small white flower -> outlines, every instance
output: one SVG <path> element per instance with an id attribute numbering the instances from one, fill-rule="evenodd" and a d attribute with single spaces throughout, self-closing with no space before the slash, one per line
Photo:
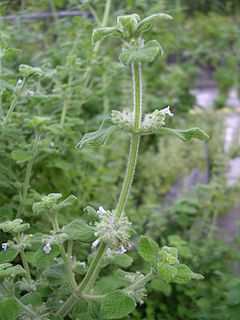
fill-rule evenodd
<path id="1" fill-rule="evenodd" d="M 18 79 L 17 84 L 17 86 L 20 86 L 23 82 L 23 80 L 22 79 Z"/>
<path id="2" fill-rule="evenodd" d="M 101 217 L 106 213 L 106 211 L 102 206 L 100 207 L 99 208 L 97 212 L 98 216 Z"/>
<path id="3" fill-rule="evenodd" d="M 162 113 L 164 114 L 172 117 L 174 115 L 170 110 L 170 106 L 169 106 L 166 108 L 161 110 Z"/>
<path id="4" fill-rule="evenodd" d="M 34 91 L 33 90 L 29 90 L 28 92 L 29 96 L 33 96 L 34 95 Z"/>
<path id="5" fill-rule="evenodd" d="M 86 262 L 84 261 L 82 262 L 80 262 L 79 265 L 83 267 L 85 270 L 86 266 Z"/>
<path id="6" fill-rule="evenodd" d="M 6 251 L 9 245 L 7 244 L 9 243 L 2 243 L 1 246 L 4 251 Z"/>
<path id="7" fill-rule="evenodd" d="M 92 244 L 92 248 L 95 249 L 98 245 L 100 241 L 100 239 L 95 240 Z"/>
<path id="8" fill-rule="evenodd" d="M 116 251 L 117 254 L 121 254 L 120 255 L 125 253 L 126 252 L 128 251 L 123 247 L 125 246 L 121 245 L 119 250 Z"/>
<path id="9" fill-rule="evenodd" d="M 52 248 L 51 247 L 49 243 L 48 243 L 43 247 L 43 251 L 47 254 L 49 254 L 50 253 Z"/>

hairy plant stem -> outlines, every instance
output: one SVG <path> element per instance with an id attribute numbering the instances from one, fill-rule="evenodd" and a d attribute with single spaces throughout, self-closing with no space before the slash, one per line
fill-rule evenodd
<path id="1" fill-rule="evenodd" d="M 25 177 L 23 186 L 20 204 L 17 211 L 16 218 L 18 218 L 20 217 L 25 206 L 25 204 L 27 197 L 30 181 L 32 171 L 33 163 L 38 152 L 38 149 L 41 135 L 40 132 L 36 132 L 36 133 L 33 145 L 31 152 L 32 152 L 32 156 L 27 165 Z"/>
<path id="2" fill-rule="evenodd" d="M 138 156 L 138 152 L 140 141 L 140 135 L 135 133 L 131 133 L 131 142 L 129 154 L 128 164 L 123 184 L 121 192 L 116 209 L 115 218 L 116 222 L 121 216 L 124 210 L 128 197 L 132 183 L 137 161 Z M 134 131 L 136 131 L 140 128 L 142 112 L 142 82 L 141 69 L 141 65 L 133 62 L 132 67 L 133 94 L 134 117 L 133 121 Z"/>
<path id="3" fill-rule="evenodd" d="M 67 255 L 68 259 L 71 259 L 73 247 L 73 240 L 68 240 L 67 251 Z"/>
<path id="4" fill-rule="evenodd" d="M 151 281 L 154 276 L 154 274 L 151 270 L 149 273 L 140 279 L 133 283 L 124 289 L 127 291 L 130 290 L 135 290 L 144 285 L 148 282 Z M 83 293 L 77 297 L 87 301 L 99 301 L 105 298 L 106 296 L 106 294 L 101 295 L 97 295 L 93 294 L 94 295 Z"/>
<path id="5" fill-rule="evenodd" d="M 151 280 L 154 276 L 153 272 L 152 271 L 150 272 L 146 275 L 128 287 L 127 286 L 126 290 L 134 290 L 142 286 L 143 285 L 144 285 Z"/>
<path id="6" fill-rule="evenodd" d="M 97 253 L 92 261 L 87 273 L 76 291 L 76 293 L 71 295 L 57 312 L 55 315 L 65 317 L 74 305 L 76 301 L 75 294 L 79 298 L 86 288 L 86 294 L 88 289 L 92 287 L 96 279 L 97 275 L 99 271 L 99 265 L 103 255 L 108 245 L 109 244 L 101 242 L 99 247 Z M 135 169 L 137 161 L 138 152 L 140 140 L 140 135 L 132 132 L 131 139 L 131 143 L 130 147 L 128 164 L 121 192 L 119 198 L 116 210 L 115 217 L 115 223 L 120 218 L 122 214 L 125 207 L 130 190 L 133 179 Z M 133 94 L 133 98 L 134 120 L 133 124 L 135 130 L 139 129 L 141 123 L 142 105 L 142 83 L 141 68 L 141 64 L 134 63 L 132 66 Z"/>
<path id="7" fill-rule="evenodd" d="M 58 233 L 60 231 L 57 218 L 57 213 L 55 213 L 52 218 L 52 223 L 54 231 L 57 233 L 58 240 L 58 244 L 60 251 L 61 256 L 63 260 L 67 271 L 68 277 L 69 282 L 73 290 L 76 290 L 77 286 L 77 285 L 74 274 L 72 270 L 70 259 L 67 255 L 65 251 L 65 249 L 61 240 Z"/>
<path id="8" fill-rule="evenodd" d="M 27 78 L 24 77 L 20 86 L 18 90 L 15 94 L 14 99 L 13 99 L 9 108 L 7 112 L 6 116 L 3 121 L 2 127 L 4 128 L 9 120 L 20 98 L 27 81 Z"/>
<path id="9" fill-rule="evenodd" d="M 21 241 L 20 234 L 16 234 L 16 238 L 17 242 L 20 247 L 20 255 L 23 265 L 24 268 L 26 272 L 26 276 L 29 287 L 31 284 L 31 275 L 28 263 L 26 257 L 24 250 L 21 247 Z"/>
<path id="10" fill-rule="evenodd" d="M 40 319 L 40 317 L 37 313 L 32 310 L 27 306 L 20 301 L 22 300 L 20 300 L 16 297 L 14 296 L 13 298 L 22 309 L 23 310 L 36 320 Z"/>

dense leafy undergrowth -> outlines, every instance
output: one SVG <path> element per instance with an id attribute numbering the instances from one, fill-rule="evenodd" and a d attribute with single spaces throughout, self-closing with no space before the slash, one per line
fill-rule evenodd
<path id="1" fill-rule="evenodd" d="M 96 1 L 78 5 L 70 0 L 68 9 L 80 9 L 88 14 L 73 19 L 65 18 L 49 22 L 37 21 L 26 23 L 20 15 L 14 22 L 2 24 L 0 36 L 1 47 L 0 112 L 1 119 L 0 144 L 0 240 L 2 247 L 0 254 L 0 320 L 21 319 L 119 319 L 216 319 L 237 320 L 240 312 L 240 287 L 237 270 L 239 262 L 238 237 L 226 239 L 227 231 L 217 229 L 217 221 L 237 204 L 239 190 L 237 185 L 229 188 L 224 176 L 231 153 L 224 152 L 224 120 L 222 113 L 189 111 L 195 102 L 190 92 L 193 81 L 202 69 L 210 66 L 221 92 L 216 104 L 217 108 L 224 105 L 231 86 L 238 85 L 237 60 L 239 45 L 239 29 L 231 16 L 224 17 L 212 12 L 208 16 L 195 12 L 195 17 L 186 18 L 185 10 L 156 1 L 140 4 Z M 174 16 L 174 21 L 159 21 L 149 32 L 144 33 L 145 47 L 125 47 L 118 63 L 119 40 L 114 37 L 92 47 L 91 34 L 95 27 L 116 26 L 115 17 L 135 10 L 143 16 L 164 10 Z M 117 237 L 113 238 L 111 227 L 115 206 L 118 201 L 128 155 L 129 136 L 137 135 L 143 134 L 133 186 L 125 210 L 128 219 L 117 209 L 120 214 Z M 167 108 L 145 116 L 142 128 L 132 128 L 131 97 L 131 71 L 125 65 L 143 62 L 144 114 L 172 105 L 173 117 L 164 118 L 172 113 Z M 206 141 L 182 142 L 195 136 L 205 139 L 203 131 L 175 131 L 171 137 L 152 133 L 169 133 L 163 125 L 164 119 L 168 128 L 202 128 L 211 138 Z M 189 187 L 186 177 L 195 169 L 204 176 L 207 183 Z M 47 1 L 40 6 L 26 3 L 30 11 L 49 10 Z M 181 191 L 175 200 L 171 199 L 172 190 L 182 180 Z M 160 41 L 167 53 L 149 64 L 161 50 L 160 46 L 151 39 Z M 94 40 L 100 40 L 109 30 L 97 29 Z M 62 1 L 51 1 L 51 8 L 61 9 Z M 92 147 L 86 144 L 101 144 L 109 135 L 113 134 L 102 147 Z M 134 32 L 122 18 L 122 26 L 126 32 Z M 87 146 L 79 151 L 75 147 L 82 137 L 81 146 Z M 104 257 L 94 266 L 97 256 L 104 253 Z M 234 156 L 239 154 L 239 146 L 236 142 Z M 127 34 L 116 34 L 128 42 Z M 113 242 L 108 250 L 101 244 Z M 139 20 L 135 15 L 131 23 Z M 102 130 L 96 131 L 102 122 Z"/>

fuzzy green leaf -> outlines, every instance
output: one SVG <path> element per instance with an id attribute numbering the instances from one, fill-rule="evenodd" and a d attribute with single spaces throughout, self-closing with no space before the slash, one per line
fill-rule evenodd
<path id="1" fill-rule="evenodd" d="M 102 27 L 94 30 L 92 34 L 92 43 L 94 44 L 99 41 L 101 41 L 105 38 L 110 36 L 122 38 L 122 34 L 121 30 L 117 27 Z"/>
<path id="2" fill-rule="evenodd" d="M 28 127 L 36 129 L 40 129 L 41 127 L 41 129 L 46 128 L 47 124 L 48 126 L 51 121 L 51 118 L 49 117 L 34 116 L 33 118 L 29 119 L 25 119 L 25 123 Z"/>
<path id="3" fill-rule="evenodd" d="M 62 198 L 62 194 L 58 193 L 51 193 L 46 196 L 42 197 L 40 202 L 37 202 L 33 204 L 33 213 L 37 215 L 44 214 L 50 214 L 55 210 L 56 206 L 57 203 L 60 198 Z"/>
<path id="4" fill-rule="evenodd" d="M 56 210 L 61 210 L 59 209 L 65 208 L 69 206 L 71 206 L 77 201 L 77 197 L 73 195 L 70 195 L 70 196 L 66 198 L 66 199 L 62 201 L 58 204 L 56 206 Z"/>
<path id="5" fill-rule="evenodd" d="M 9 221 L 9 220 L 2 223 L 0 223 L 0 228 L 3 232 L 7 232 L 18 233 L 23 232 L 29 228 L 31 226 L 27 223 L 22 224 L 23 220 L 21 219 L 16 219 L 12 221 Z"/>
<path id="6" fill-rule="evenodd" d="M 68 235 L 69 238 L 73 240 L 78 240 L 85 243 L 90 243 L 94 241 L 96 239 L 95 234 L 95 228 L 86 224 L 83 220 L 77 219 L 67 225 L 62 228 L 62 232 Z"/>
<path id="7" fill-rule="evenodd" d="M 17 162 L 19 164 L 26 162 L 32 159 L 33 155 L 31 152 L 20 150 L 13 150 L 11 154 L 11 158 Z"/>
<path id="8" fill-rule="evenodd" d="M 166 246 L 162 247 L 159 253 L 159 260 L 162 262 L 166 263 L 170 265 L 174 265 L 179 264 L 178 256 L 178 252 L 176 248 L 172 247 L 169 247 Z"/>
<path id="9" fill-rule="evenodd" d="M 147 238 L 146 236 L 142 236 L 139 243 L 138 252 L 146 261 L 152 263 L 150 264 L 155 264 L 158 255 L 159 249 L 159 247 L 157 243 L 151 239 Z"/>
<path id="10" fill-rule="evenodd" d="M 112 262 L 117 265 L 124 268 L 127 268 L 132 265 L 133 261 L 133 258 L 126 254 L 119 254 L 121 255 L 116 255 L 113 257 L 113 261 Z"/>
<path id="11" fill-rule="evenodd" d="M 122 52 L 119 56 L 121 63 L 128 65 L 135 61 L 138 62 L 147 62 L 149 63 L 153 61 L 159 53 L 163 54 L 163 50 L 160 44 L 155 40 L 151 40 L 144 45 L 144 47 L 138 48 L 137 49 L 133 48 L 127 49 Z"/>
<path id="12" fill-rule="evenodd" d="M 13 248 L 8 248 L 5 252 L 3 249 L 0 253 L 0 259 L 1 263 L 5 263 L 10 262 L 15 259 L 18 254 L 18 250 L 17 250 Z"/>
<path id="13" fill-rule="evenodd" d="M 105 319 L 120 319 L 127 315 L 135 309 L 136 305 L 135 301 L 130 297 L 124 293 L 120 291 L 116 291 L 106 295 L 102 302 L 100 313 L 102 318 Z"/>
<path id="14" fill-rule="evenodd" d="M 158 133 L 166 135 L 172 134 L 177 136 L 181 139 L 185 141 L 189 141 L 190 140 L 193 138 L 201 140 L 207 140 L 209 137 L 204 131 L 199 128 L 193 128 L 185 130 L 181 130 L 166 128 L 160 128 L 158 131 Z"/>
<path id="15" fill-rule="evenodd" d="M 120 25 L 122 30 L 123 30 L 124 38 L 127 39 L 135 34 L 136 31 L 138 26 L 138 22 L 140 21 L 140 18 L 138 14 L 129 14 L 131 15 L 118 16 L 117 20 L 117 24 Z"/>
<path id="16" fill-rule="evenodd" d="M 6 299 L 0 301 L 0 320 L 16 320 L 21 311 L 21 309 L 20 307 L 14 299 Z"/>
<path id="17" fill-rule="evenodd" d="M 43 72 L 41 69 L 42 68 L 34 67 L 33 67 L 29 65 L 21 64 L 19 67 L 19 69 L 20 73 L 26 77 L 26 78 L 38 76 L 43 76 L 44 73 Z"/>
<path id="18" fill-rule="evenodd" d="M 177 271 L 177 273 L 173 280 L 174 282 L 179 283 L 184 283 L 192 279 L 201 280 L 204 278 L 201 274 L 194 273 L 187 265 L 183 264 L 177 264 L 179 265 L 175 265 L 175 267 Z"/>
<path id="19" fill-rule="evenodd" d="M 158 269 L 159 275 L 163 281 L 170 282 L 177 274 L 177 270 L 175 266 L 172 266 L 166 263 L 159 261 L 157 267 L 158 265 Z"/>
<path id="20" fill-rule="evenodd" d="M 116 131 L 119 130 L 119 127 L 113 124 L 112 120 L 109 118 L 105 118 L 107 119 L 104 119 L 100 127 L 97 131 L 85 134 L 81 140 L 77 145 L 76 147 L 80 149 L 82 149 L 85 145 L 98 146 L 104 144 L 107 139 L 111 135 Z"/>
<path id="21" fill-rule="evenodd" d="M 137 33 L 140 34 L 147 31 L 151 29 L 152 25 L 157 22 L 163 20 L 169 20 L 173 19 L 173 17 L 169 15 L 161 13 L 157 13 L 159 14 L 153 14 L 143 19 L 139 24 L 137 29 Z"/>
<path id="22" fill-rule="evenodd" d="M 17 275 L 22 275 L 26 273 L 26 271 L 19 265 L 13 266 L 9 263 L 5 263 L 0 265 L 0 277 L 4 277 L 11 276 L 13 277 Z"/>

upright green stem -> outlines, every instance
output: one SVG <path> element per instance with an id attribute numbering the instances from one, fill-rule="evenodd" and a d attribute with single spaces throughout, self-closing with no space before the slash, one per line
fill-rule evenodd
<path id="1" fill-rule="evenodd" d="M 22 82 L 18 90 L 15 94 L 14 99 L 13 99 L 11 104 L 6 115 L 6 116 L 3 121 L 3 125 L 1 126 L 5 127 L 11 116 L 11 115 L 15 108 L 20 98 L 24 88 L 26 84 L 27 78 L 24 77 Z"/>
<path id="2" fill-rule="evenodd" d="M 116 210 L 115 219 L 118 220 L 121 216 L 124 210 L 128 197 L 132 183 L 137 161 L 138 152 L 140 141 L 140 135 L 136 133 L 132 133 L 131 138 L 131 143 L 130 147 L 128 164 L 123 184 L 121 193 L 118 202 Z M 134 131 L 136 131 L 140 128 L 142 113 L 142 84 L 141 65 L 136 63 L 135 62 L 132 66 L 133 93 L 134 116 L 133 123 Z"/>
<path id="3" fill-rule="evenodd" d="M 25 204 L 28 192 L 32 170 L 34 160 L 37 154 L 40 140 L 40 133 L 36 132 L 36 133 L 32 149 L 32 156 L 27 165 L 26 171 L 25 178 L 22 191 L 21 200 L 16 216 L 16 218 L 18 218 L 20 217 L 25 206 Z"/>
<path id="4" fill-rule="evenodd" d="M 60 250 L 61 256 L 63 260 L 67 271 L 69 282 L 71 286 L 75 291 L 77 287 L 77 286 L 71 264 L 69 259 L 67 255 L 66 254 L 64 247 L 58 234 L 58 243 Z M 59 228 L 57 218 L 57 214 L 56 212 L 52 218 L 52 223 L 54 231 L 57 233 L 59 232 Z"/>
<path id="5" fill-rule="evenodd" d="M 32 310 L 27 306 L 20 301 L 22 300 L 20 300 L 16 297 L 14 296 L 13 298 L 22 309 L 23 310 L 33 318 L 31 319 L 36 319 L 34 320 L 40 319 L 38 314 Z"/>
<path id="6" fill-rule="evenodd" d="M 128 164 L 125 177 L 116 210 L 115 219 L 118 220 L 121 216 L 125 207 L 131 186 L 137 161 L 138 151 L 140 140 L 140 136 L 136 133 L 132 133 Z M 133 97 L 134 119 L 133 118 L 134 131 L 137 131 L 139 128 L 141 123 L 142 105 L 142 89 L 141 64 L 133 64 L 132 67 L 133 91 Z M 108 244 L 102 242 L 99 247 L 97 253 L 92 261 L 87 273 L 78 288 L 76 292 L 76 296 L 81 296 L 82 292 L 86 289 L 91 288 L 93 284 L 96 279 L 96 276 L 99 271 L 99 265 Z M 72 308 L 76 302 L 76 298 L 73 293 L 67 300 L 61 308 L 60 308 L 56 314 L 58 316 L 65 317 Z"/>
<path id="7" fill-rule="evenodd" d="M 26 272 L 26 276 L 28 283 L 28 285 L 31 285 L 31 275 L 28 263 L 26 257 L 24 250 L 20 248 L 20 255 L 23 265 L 24 268 Z M 16 237 L 17 242 L 20 247 L 21 247 L 21 241 L 20 234 L 17 234 Z"/>
<path id="8" fill-rule="evenodd" d="M 92 261 L 87 273 L 75 293 L 70 296 L 59 310 L 57 311 L 56 316 L 58 316 L 65 317 L 70 311 L 73 307 L 76 301 L 76 297 L 81 295 L 82 292 L 85 288 L 91 281 L 91 279 L 95 277 L 95 273 L 96 273 L 102 257 L 107 247 L 107 243 L 101 243 L 96 254 L 96 255 Z"/>
<path id="9" fill-rule="evenodd" d="M 68 240 L 67 253 L 68 260 L 69 259 L 71 259 L 73 247 L 73 240 Z"/>

